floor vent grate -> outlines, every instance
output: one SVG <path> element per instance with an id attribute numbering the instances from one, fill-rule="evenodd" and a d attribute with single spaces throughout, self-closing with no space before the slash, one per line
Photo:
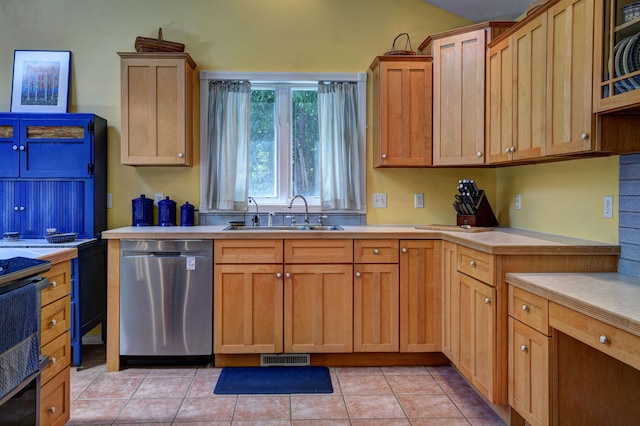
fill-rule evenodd
<path id="1" fill-rule="evenodd" d="M 261 354 L 260 359 L 260 366 L 306 366 L 310 365 L 310 354 Z"/>

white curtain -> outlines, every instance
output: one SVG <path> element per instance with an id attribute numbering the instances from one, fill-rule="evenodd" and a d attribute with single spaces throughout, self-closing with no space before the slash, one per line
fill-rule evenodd
<path id="1" fill-rule="evenodd" d="M 248 160 L 250 129 L 250 114 L 251 86 L 249 82 L 229 81 L 211 81 L 209 85 L 209 104 L 208 109 L 209 167 L 207 179 L 206 204 L 208 209 L 227 210 L 246 210 L 248 197 Z"/>
<path id="2" fill-rule="evenodd" d="M 322 210 L 361 210 L 360 161 L 364 161 L 359 151 L 357 117 L 357 83 L 345 82 L 338 82 L 332 83 L 320 82 L 318 86 L 318 113 L 320 148 L 321 188 L 321 202 Z"/>

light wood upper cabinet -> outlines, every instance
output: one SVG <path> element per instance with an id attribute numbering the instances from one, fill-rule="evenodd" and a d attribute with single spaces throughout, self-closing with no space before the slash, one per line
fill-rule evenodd
<path id="1" fill-rule="evenodd" d="M 429 36 L 421 45 L 419 50 L 433 57 L 433 165 L 437 166 L 485 164 L 485 61 L 488 42 L 511 26 L 512 22 L 487 22 Z"/>
<path id="2" fill-rule="evenodd" d="M 374 167 L 425 167 L 432 165 L 432 71 L 431 56 L 378 56 L 370 66 L 373 74 L 374 120 L 373 134 L 374 142 Z"/>
<path id="3" fill-rule="evenodd" d="M 595 149 L 598 138 L 595 132 L 595 116 L 592 112 L 593 56 L 594 12 L 594 0 L 563 0 L 548 8 L 547 65 L 547 93 L 549 99 L 547 109 L 547 136 L 546 155 L 554 155 L 583 152 Z"/>
<path id="4" fill-rule="evenodd" d="M 121 163 L 127 165 L 143 165 L 192 166 L 193 102 L 193 83 L 195 63 L 187 53 L 171 53 L 141 52 L 139 53 L 118 53 L 121 59 Z"/>
<path id="5" fill-rule="evenodd" d="M 512 50 L 509 37 L 501 41 L 491 48 L 487 55 L 486 110 L 486 141 L 488 154 L 487 162 L 492 164 L 506 162 L 512 160 L 513 136 L 513 101 L 512 64 Z"/>

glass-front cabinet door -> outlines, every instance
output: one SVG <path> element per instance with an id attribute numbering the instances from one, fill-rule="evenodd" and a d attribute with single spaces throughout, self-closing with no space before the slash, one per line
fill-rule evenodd
<path id="1" fill-rule="evenodd" d="M 595 64 L 596 70 L 594 86 L 594 107 L 596 112 L 601 112 L 640 107 L 640 61 L 640 1 L 634 0 L 596 0 L 595 27 Z"/>

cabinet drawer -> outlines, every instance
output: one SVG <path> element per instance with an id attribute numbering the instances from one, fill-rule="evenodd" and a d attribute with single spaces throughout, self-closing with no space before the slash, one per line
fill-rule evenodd
<path id="1" fill-rule="evenodd" d="M 214 259 L 216 264 L 249 264 L 282 263 L 283 259 L 283 240 L 259 240 L 216 240 L 214 246 Z"/>
<path id="2" fill-rule="evenodd" d="M 41 388 L 40 401 L 40 425 L 55 426 L 60 426 L 65 424 L 70 418 L 70 366 L 66 368 Z"/>
<path id="3" fill-rule="evenodd" d="M 494 259 L 492 255 L 467 248 L 468 247 L 458 246 L 458 253 L 457 270 L 492 286 L 495 286 L 494 271 Z"/>
<path id="4" fill-rule="evenodd" d="M 399 260 L 399 240 L 375 239 L 369 240 L 354 240 L 354 263 L 397 263 Z"/>
<path id="5" fill-rule="evenodd" d="M 549 303 L 549 325 L 554 328 L 604 353 L 637 369 L 640 369 L 640 337 L 622 330 L 598 320 L 552 302 Z"/>
<path id="6" fill-rule="evenodd" d="M 69 294 L 70 292 L 71 279 L 70 262 L 66 261 L 60 263 L 54 264 L 50 270 L 43 274 L 43 276 L 49 278 L 50 282 L 48 287 L 41 292 L 41 305 L 44 306 Z"/>
<path id="7" fill-rule="evenodd" d="M 509 315 L 527 325 L 548 336 L 550 335 L 548 327 L 548 318 L 549 304 L 548 300 L 513 286 L 509 286 L 509 302 L 508 309 Z"/>
<path id="8" fill-rule="evenodd" d="M 42 308 L 41 313 L 41 346 L 43 346 L 50 342 L 58 336 L 70 329 L 70 298 L 67 296 L 52 303 Z"/>
<path id="9" fill-rule="evenodd" d="M 285 259 L 285 263 L 310 264 L 316 264 L 331 263 L 336 264 L 353 262 L 353 241 L 344 239 L 309 240 L 305 239 L 285 240 L 284 255 Z"/>
<path id="10" fill-rule="evenodd" d="M 41 383 L 45 384 L 64 369 L 70 365 L 71 356 L 70 355 L 70 332 L 68 331 L 41 347 L 42 355 L 49 355 L 49 363 L 41 373 Z"/>

